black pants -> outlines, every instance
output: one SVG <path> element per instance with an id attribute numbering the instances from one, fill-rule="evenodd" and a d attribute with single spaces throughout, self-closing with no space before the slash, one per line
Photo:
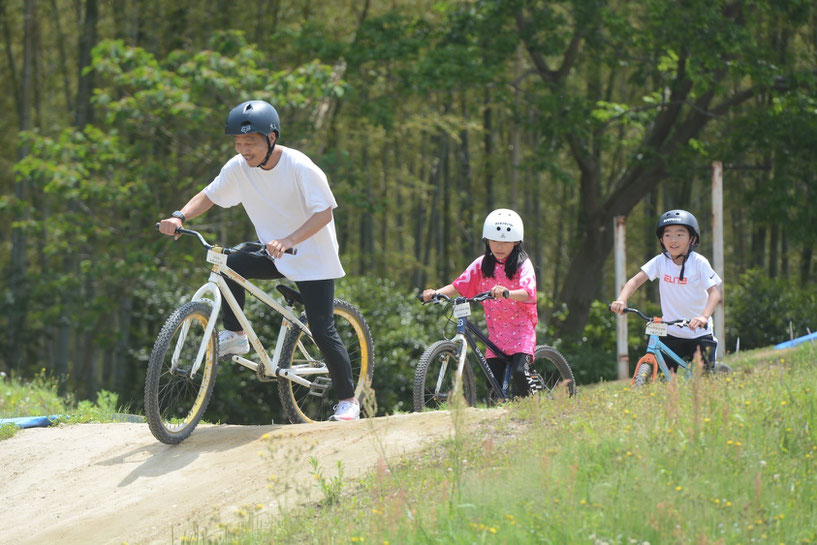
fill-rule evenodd
<path id="1" fill-rule="evenodd" d="M 354 386 L 349 355 L 335 327 L 333 313 L 334 303 L 334 280 L 328 280 L 302 281 L 296 283 L 303 299 L 309 328 L 315 341 L 326 361 L 328 369 L 339 399 L 354 398 Z M 228 256 L 227 265 L 243 277 L 249 279 L 277 279 L 285 277 L 276 269 L 273 261 L 266 257 L 242 252 L 236 252 Z M 224 328 L 231 331 L 240 331 L 242 328 L 231 308 L 225 302 L 222 306 L 222 319 Z M 245 303 L 245 289 L 227 277 L 224 278 L 242 310 Z"/>
<path id="2" fill-rule="evenodd" d="M 529 368 L 531 356 L 524 353 L 516 353 L 511 356 L 511 397 L 524 397 L 530 395 L 531 391 L 530 376 L 530 372 Z M 498 358 L 487 358 L 488 365 L 501 388 L 507 367 L 506 360 Z M 491 388 L 490 382 L 487 388 Z"/>
<path id="3" fill-rule="evenodd" d="M 660 341 L 672 350 L 677 355 L 685 361 L 692 361 L 697 350 L 700 346 L 702 360 L 707 370 L 711 370 L 714 366 L 717 347 L 717 342 L 711 333 L 697 338 L 691 339 L 680 338 L 669 335 L 664 337 L 660 337 Z M 678 365 L 672 359 L 665 357 L 665 362 L 670 369 L 677 370 Z"/>

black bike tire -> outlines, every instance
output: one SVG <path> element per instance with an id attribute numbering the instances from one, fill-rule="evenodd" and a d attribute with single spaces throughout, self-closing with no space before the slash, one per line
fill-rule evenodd
<path id="1" fill-rule="evenodd" d="M 167 444 L 178 444 L 189 436 L 202 418 L 212 395 L 218 368 L 218 338 L 217 331 L 213 331 L 208 348 L 197 376 L 201 376 L 201 383 L 195 386 L 194 381 L 180 377 L 170 379 L 181 383 L 186 382 L 193 388 L 186 388 L 191 392 L 195 389 L 196 396 L 181 425 L 170 427 L 166 418 L 165 398 L 177 390 L 163 386 L 162 379 L 170 375 L 165 370 L 165 355 L 176 347 L 172 342 L 178 330 L 187 319 L 196 319 L 203 328 L 207 327 L 212 311 L 211 304 L 201 301 L 191 301 L 176 309 L 165 322 L 156 340 L 149 360 L 146 377 L 144 398 L 145 406 L 145 416 L 150 429 L 156 439 Z"/>
<path id="2" fill-rule="evenodd" d="M 568 397 L 574 396 L 576 392 L 576 385 L 574 375 L 565 357 L 556 349 L 548 345 L 539 345 L 535 347 L 532 365 L 537 361 L 541 359 L 547 360 L 554 365 L 559 372 L 567 390 Z M 557 381 L 550 390 L 552 392 L 559 383 Z M 539 373 L 539 370 L 535 368 L 531 370 Z"/>
<path id="3" fill-rule="evenodd" d="M 722 374 L 725 375 L 731 374 L 734 372 L 731 367 L 724 363 L 720 362 L 716 362 L 713 368 L 713 374 L 717 376 Z"/>
<path id="4" fill-rule="evenodd" d="M 375 399 L 366 398 L 374 394 L 368 386 L 372 382 L 374 367 L 374 344 L 369 326 L 359 309 L 350 303 L 340 299 L 334 299 L 333 313 L 336 321 L 336 326 L 339 317 L 346 320 L 354 330 L 361 349 L 360 367 L 353 379 L 355 386 L 355 397 L 360 402 L 361 410 L 361 416 L 374 416 L 368 413 L 374 408 Z M 305 398 L 297 394 L 294 389 L 300 386 L 293 382 L 284 378 L 278 378 L 279 397 L 289 420 L 292 424 L 317 422 L 327 420 L 331 413 L 328 408 L 316 417 L 307 414 L 298 401 Z M 283 369 L 290 369 L 298 341 L 304 336 L 303 332 L 297 328 L 293 328 L 288 331 L 283 344 L 279 366 Z M 308 326 L 306 315 L 302 314 L 299 319 Z M 355 372 L 353 361 L 353 373 Z"/>
<path id="5" fill-rule="evenodd" d="M 633 382 L 633 386 L 637 388 L 644 386 L 652 381 L 652 365 L 644 363 L 639 366 Z"/>
<path id="6" fill-rule="evenodd" d="M 418 362 L 415 372 L 413 392 L 413 407 L 415 412 L 420 412 L 426 409 L 437 409 L 442 403 L 429 403 L 426 399 L 425 383 L 429 369 L 438 358 L 444 355 L 451 357 L 453 365 L 446 370 L 452 375 L 456 372 L 457 356 L 457 346 L 452 341 L 441 340 L 432 344 L 426 349 Z M 467 359 L 463 371 L 462 382 L 463 394 L 468 405 L 475 406 L 476 402 L 476 385 L 473 371 Z"/>

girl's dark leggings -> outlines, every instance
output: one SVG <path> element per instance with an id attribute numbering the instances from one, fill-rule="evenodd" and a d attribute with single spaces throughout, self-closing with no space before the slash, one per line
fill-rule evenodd
<path id="1" fill-rule="evenodd" d="M 531 391 L 530 379 L 531 380 L 529 367 L 531 359 L 530 354 L 520 353 L 516 353 L 511 356 L 511 397 L 524 397 L 530 395 Z M 506 365 L 505 360 L 498 358 L 488 358 L 487 361 L 491 370 L 500 386 L 502 386 L 506 369 Z M 490 390 L 490 382 L 488 386 Z"/>
<path id="2" fill-rule="evenodd" d="M 325 360 L 339 400 L 354 397 L 354 386 L 349 355 L 341 340 L 334 323 L 333 309 L 334 293 L 334 280 L 295 281 L 303 299 L 309 328 Z M 266 257 L 242 252 L 236 252 L 228 256 L 227 265 L 243 277 L 249 279 L 277 279 L 285 277 L 277 270 L 273 261 Z M 239 331 L 243 329 L 226 301 L 222 306 L 222 319 L 224 328 L 231 331 Z M 225 276 L 227 284 L 242 310 L 245 303 L 245 289 Z"/>

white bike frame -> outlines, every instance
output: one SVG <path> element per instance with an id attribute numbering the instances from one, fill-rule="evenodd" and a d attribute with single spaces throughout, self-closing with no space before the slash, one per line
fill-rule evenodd
<path id="1" fill-rule="evenodd" d="M 292 307 L 284 306 L 227 266 L 227 255 L 223 253 L 223 248 L 217 246 L 208 250 L 206 261 L 213 265 L 208 282 L 199 288 L 193 296 L 192 301 L 206 301 L 212 304 L 212 309 L 195 362 L 189 374 L 194 375 L 200 367 L 207 349 L 223 300 L 229 305 L 248 337 L 250 343 L 261 361 L 263 375 L 272 378 L 284 378 L 309 388 L 313 384 L 302 375 L 328 374 L 327 367 L 310 356 L 299 340 L 298 344 L 302 352 L 312 365 L 291 369 L 283 369 L 278 366 L 285 337 L 291 328 L 296 327 L 311 337 L 310 329 L 295 316 Z M 222 274 L 228 277 L 257 298 L 283 316 L 282 322 L 273 356 L 269 356 L 249 321 L 230 290 Z M 190 325 L 189 321 L 184 324 L 175 348 L 172 360 L 172 369 L 177 367 L 180 353 Z M 254 371 L 258 372 L 260 364 L 234 354 L 230 360 Z M 212 298 L 204 297 L 209 293 Z"/>

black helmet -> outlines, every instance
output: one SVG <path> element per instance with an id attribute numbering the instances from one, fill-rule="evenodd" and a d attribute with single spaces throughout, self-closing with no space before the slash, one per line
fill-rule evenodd
<path id="1" fill-rule="evenodd" d="M 682 225 L 690 229 L 692 238 L 691 247 L 694 248 L 698 246 L 700 242 L 700 230 L 698 222 L 694 215 L 684 210 L 677 209 L 668 211 L 661 215 L 658 221 L 656 229 L 656 234 L 659 240 L 662 238 L 664 228 L 671 225 Z"/>
<path id="2" fill-rule="evenodd" d="M 228 114 L 225 127 L 225 134 L 232 135 L 238 135 L 252 133 L 260 133 L 266 136 L 273 131 L 276 135 L 276 140 L 280 135 L 280 125 L 278 113 L 272 105 L 264 101 L 258 100 L 243 102 L 237 106 Z"/>

